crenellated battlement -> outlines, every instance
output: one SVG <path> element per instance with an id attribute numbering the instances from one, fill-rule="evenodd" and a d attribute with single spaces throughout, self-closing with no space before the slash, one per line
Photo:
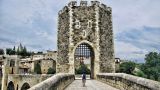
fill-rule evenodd
<path id="1" fill-rule="evenodd" d="M 58 12 L 59 15 L 68 10 L 68 7 L 66 5 L 63 9 Z"/>
<path id="2" fill-rule="evenodd" d="M 111 8 L 110 7 L 106 7 L 108 6 L 104 4 L 99 2 L 100 1 L 92 1 L 90 2 L 86 1 L 82 0 L 84 1 L 80 1 L 79 5 L 77 1 L 72 1 L 68 3 L 68 6 L 65 6 L 61 11 L 60 9 L 59 14 L 63 13 L 64 12 L 70 8 L 73 7 L 77 7 L 81 6 L 84 7 L 95 6 L 100 7 L 108 11 L 111 11 Z"/>
<path id="3" fill-rule="evenodd" d="M 81 1 L 80 4 L 80 6 L 87 6 L 88 4 L 88 2 L 86 1 Z"/>
<path id="4" fill-rule="evenodd" d="M 97 6 L 100 6 L 100 2 L 98 1 L 91 1 L 91 6 L 95 6 L 93 5 Z"/>
<path id="5" fill-rule="evenodd" d="M 72 1 L 69 3 L 68 4 L 69 7 L 76 6 L 77 6 L 77 1 Z"/>
<path id="6" fill-rule="evenodd" d="M 90 2 L 83 0 L 79 2 L 81 3 L 78 5 L 78 2 L 76 1 L 71 1 L 68 5 L 68 7 L 78 6 L 102 6 L 103 8 L 104 4 L 103 5 L 98 1 L 92 1 Z"/>

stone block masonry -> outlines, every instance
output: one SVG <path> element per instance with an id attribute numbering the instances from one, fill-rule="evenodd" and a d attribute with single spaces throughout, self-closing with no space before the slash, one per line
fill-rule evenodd
<path id="1" fill-rule="evenodd" d="M 160 82 L 155 81 L 139 77 L 135 76 L 122 73 L 100 73 L 98 74 L 97 75 L 97 80 L 101 81 L 107 84 L 117 88 L 121 90 L 160 90 Z"/>

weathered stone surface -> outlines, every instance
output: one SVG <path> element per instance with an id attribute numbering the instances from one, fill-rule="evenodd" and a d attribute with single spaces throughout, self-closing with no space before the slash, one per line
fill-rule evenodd
<path id="1" fill-rule="evenodd" d="M 58 74 L 57 74 L 47 79 L 42 82 L 41 82 L 34 86 L 29 89 L 30 90 L 62 90 L 68 85 L 73 82 L 75 78 L 73 74 L 60 73 Z"/>
<path id="2" fill-rule="evenodd" d="M 60 14 L 59 13 L 59 17 L 58 20 L 59 18 L 58 25 L 58 43 L 57 41 L 58 45 L 58 52 L 57 63 L 61 65 L 64 65 L 69 63 L 68 52 L 69 54 L 69 48 L 68 50 L 69 46 L 69 22 L 70 24 L 69 19 L 69 12 L 68 12 L 69 10 L 67 6 L 64 11 Z M 66 68 L 64 67 L 60 67 L 62 66 L 56 68 L 58 69 L 56 70 L 61 71 L 61 68 Z"/>
<path id="3" fill-rule="evenodd" d="M 114 87 L 118 88 L 122 90 L 160 90 L 160 82 L 158 82 L 151 80 L 135 76 L 127 74 L 121 73 L 101 73 L 97 74 L 97 79 L 110 85 Z"/>
<path id="4" fill-rule="evenodd" d="M 15 90 L 18 88 L 18 90 L 20 90 L 24 83 L 28 83 L 30 87 L 31 87 L 37 84 L 38 83 L 42 82 L 43 81 L 52 76 L 54 75 L 50 74 L 47 75 L 45 74 L 39 75 L 41 74 L 37 75 L 39 74 L 32 75 L 28 75 L 14 74 L 9 74 L 8 77 L 8 82 L 7 80 L 8 84 L 10 81 L 14 82 Z"/>
<path id="5" fill-rule="evenodd" d="M 113 37 L 112 22 L 112 16 L 111 11 L 109 11 L 106 9 L 104 9 L 100 7 L 99 10 L 99 17 L 100 19 L 98 23 L 99 23 L 99 27 L 100 31 L 99 29 L 100 43 L 99 41 L 100 47 L 100 59 L 101 63 L 100 72 L 113 72 L 114 70 L 114 52 L 113 41 Z"/>

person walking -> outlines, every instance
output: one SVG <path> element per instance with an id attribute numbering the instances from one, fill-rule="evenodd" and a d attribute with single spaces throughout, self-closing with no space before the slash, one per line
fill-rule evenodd
<path id="1" fill-rule="evenodd" d="M 86 79 L 86 74 L 84 72 L 82 75 L 82 81 L 83 87 L 85 87 Z"/>

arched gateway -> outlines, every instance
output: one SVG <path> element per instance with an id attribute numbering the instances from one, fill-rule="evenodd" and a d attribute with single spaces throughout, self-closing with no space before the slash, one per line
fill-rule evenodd
<path id="1" fill-rule="evenodd" d="M 81 74 L 86 73 L 84 74 L 90 75 L 91 78 L 94 78 L 94 59 L 95 57 L 93 48 L 88 44 L 86 43 L 82 43 L 78 45 L 75 50 L 74 55 L 74 60 L 75 74 Z"/>
<path id="2" fill-rule="evenodd" d="M 76 66 L 77 62 L 82 60 L 75 60 L 78 59 L 87 59 L 88 51 L 86 50 L 88 50 L 93 54 L 89 54 L 91 59 L 90 64 L 91 76 L 92 78 L 96 78 L 96 73 L 114 72 L 114 56 L 113 41 L 112 20 L 112 12 L 111 8 L 103 4 L 99 4 L 101 3 L 97 1 L 91 1 L 91 5 L 87 5 L 87 1 L 81 1 L 79 6 L 76 1 L 71 1 L 68 5 L 63 8 L 59 13 L 58 24 L 58 46 L 57 69 L 57 73 L 61 72 L 64 73 L 76 73 L 75 70 L 78 66 Z"/>

